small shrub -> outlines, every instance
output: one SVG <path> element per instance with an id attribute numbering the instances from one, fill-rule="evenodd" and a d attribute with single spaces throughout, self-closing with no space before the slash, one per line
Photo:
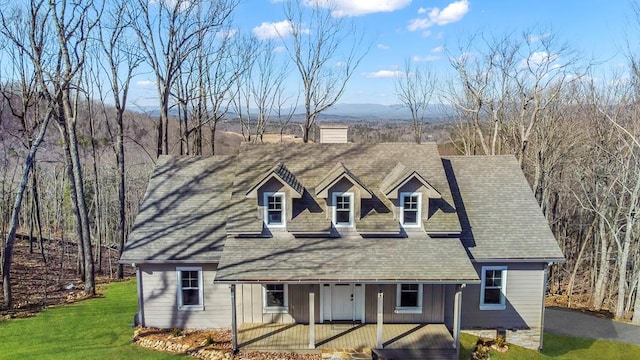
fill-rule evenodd
<path id="1" fill-rule="evenodd" d="M 178 337 L 182 336 L 183 333 L 182 330 L 176 327 L 174 327 L 171 331 L 171 335 L 174 337 Z"/>
<path id="2" fill-rule="evenodd" d="M 506 344 L 506 340 L 504 336 L 502 335 L 498 335 L 496 338 L 494 343 L 496 347 L 503 348 Z"/>
<path id="3" fill-rule="evenodd" d="M 211 334 L 207 335 L 206 341 L 206 345 L 213 345 L 215 341 L 214 340 Z"/>

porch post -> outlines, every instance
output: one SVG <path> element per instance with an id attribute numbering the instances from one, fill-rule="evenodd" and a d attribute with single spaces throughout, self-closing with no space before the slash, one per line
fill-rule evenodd
<path id="1" fill-rule="evenodd" d="M 456 292 L 454 298 L 454 315 L 453 322 L 454 320 L 453 328 L 454 326 L 453 332 L 454 342 L 453 347 L 458 351 L 456 351 L 459 357 L 460 338 L 461 320 L 462 291 L 466 286 L 466 284 L 461 284 L 456 288 Z"/>
<path id="2" fill-rule="evenodd" d="M 383 297 L 384 297 L 382 288 L 381 286 L 378 293 L 377 302 L 377 342 L 376 349 L 382 349 L 383 347 Z"/>
<path id="3" fill-rule="evenodd" d="M 137 320 L 135 325 L 139 325 L 145 327 L 144 304 L 143 282 L 142 271 L 140 266 L 135 263 L 131 265 L 136 268 L 137 287 L 138 295 L 138 309 L 137 316 L 135 320 Z"/>
<path id="4" fill-rule="evenodd" d="M 309 349 L 315 349 L 315 295 L 313 285 L 310 285 L 309 292 Z"/>
<path id="5" fill-rule="evenodd" d="M 231 302 L 231 317 L 232 339 L 232 351 L 235 355 L 238 351 L 237 328 L 236 300 L 236 288 L 235 284 L 230 284 Z"/>

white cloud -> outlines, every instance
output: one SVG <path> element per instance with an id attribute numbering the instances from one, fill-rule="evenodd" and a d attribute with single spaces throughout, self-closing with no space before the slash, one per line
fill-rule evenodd
<path id="1" fill-rule="evenodd" d="M 270 23 L 268 22 L 264 22 L 259 26 L 253 28 L 252 31 L 254 35 L 257 38 L 261 40 L 276 39 L 290 35 L 292 33 L 293 27 L 290 21 L 286 20 L 282 20 L 284 21 Z"/>
<path id="2" fill-rule="evenodd" d="M 440 26 L 459 21 L 469 12 L 469 0 L 459 0 L 448 5 L 442 10 L 436 7 L 430 10 L 426 18 L 418 18 L 412 19 L 407 27 L 408 31 L 414 31 L 422 29 L 425 29 L 434 25 L 440 25 Z M 424 12 L 426 13 L 426 8 Z"/>
<path id="3" fill-rule="evenodd" d="M 413 56 L 412 59 L 413 61 L 418 62 L 430 62 L 435 61 L 440 59 L 440 56 L 434 55 L 429 55 L 425 56 Z"/>
<path id="4" fill-rule="evenodd" d="M 337 17 L 354 16 L 358 16 L 381 12 L 392 12 L 403 8 L 410 4 L 412 0 L 305 0 L 304 3 L 307 6 L 319 6 L 319 7 L 332 9 L 332 15 Z"/>
<path id="5" fill-rule="evenodd" d="M 140 80 L 135 83 L 137 87 L 152 87 L 156 85 L 155 81 L 145 80 Z"/>
<path id="6" fill-rule="evenodd" d="M 236 29 L 225 29 L 227 30 L 222 30 L 217 32 L 215 37 L 221 40 L 224 39 L 229 39 L 235 36 L 238 32 L 238 30 Z"/>
<path id="7" fill-rule="evenodd" d="M 529 56 L 528 60 L 524 59 L 521 65 L 523 67 L 531 66 L 535 67 L 553 63 L 558 59 L 558 56 L 554 54 L 550 54 L 544 50 L 539 52 L 534 52 Z"/>
<path id="8" fill-rule="evenodd" d="M 427 12 L 428 10 L 425 8 L 420 7 L 418 10 L 418 14 L 423 14 Z"/>
<path id="9" fill-rule="evenodd" d="M 384 50 L 388 50 L 390 47 L 388 45 L 382 44 L 377 44 L 377 48 Z"/>
<path id="10" fill-rule="evenodd" d="M 444 51 L 444 47 L 443 46 L 439 46 L 434 48 L 430 51 L 433 53 L 440 53 Z"/>
<path id="11" fill-rule="evenodd" d="M 365 73 L 362 75 L 368 78 L 382 78 L 397 77 L 402 75 L 402 71 L 392 70 L 380 70 L 375 72 L 369 73 Z"/>
<path id="12" fill-rule="evenodd" d="M 286 52 L 286 47 L 282 46 L 278 46 L 273 49 L 274 54 L 275 53 L 281 53 Z"/>

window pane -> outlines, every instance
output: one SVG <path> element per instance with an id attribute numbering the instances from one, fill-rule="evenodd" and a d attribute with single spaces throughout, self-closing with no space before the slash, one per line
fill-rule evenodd
<path id="1" fill-rule="evenodd" d="M 404 224 L 417 224 L 417 211 L 409 210 L 405 209 L 404 214 Z"/>
<path id="2" fill-rule="evenodd" d="M 285 307 L 284 289 L 284 285 L 280 284 L 267 284 L 266 287 L 266 307 Z"/>
<path id="3" fill-rule="evenodd" d="M 486 270 L 485 286 L 490 287 L 501 287 L 502 279 L 501 280 L 502 275 L 502 271 L 500 270 Z"/>
<path id="4" fill-rule="evenodd" d="M 487 304 L 501 304 L 501 291 L 498 287 L 498 289 L 493 288 L 491 289 L 485 289 L 484 303 Z"/>
<path id="5" fill-rule="evenodd" d="M 337 211 L 336 214 L 336 223 L 341 224 L 346 224 L 350 223 L 350 212 L 348 211 Z"/>
<path id="6" fill-rule="evenodd" d="M 200 305 L 199 302 L 199 292 L 197 288 L 195 289 L 183 289 L 182 292 L 182 299 L 183 305 Z"/>
<path id="7" fill-rule="evenodd" d="M 400 302 L 399 306 L 404 307 L 419 307 L 419 284 L 401 284 Z"/>
<path id="8" fill-rule="evenodd" d="M 182 305 L 200 305 L 199 288 L 199 271 L 180 271 L 181 281 L 181 285 Z"/>
<path id="9" fill-rule="evenodd" d="M 282 224 L 282 212 L 280 211 L 271 211 L 271 209 L 268 213 L 268 224 Z"/>

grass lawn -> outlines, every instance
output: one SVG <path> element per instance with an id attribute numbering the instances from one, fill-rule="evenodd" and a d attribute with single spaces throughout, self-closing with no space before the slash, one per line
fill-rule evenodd
<path id="1" fill-rule="evenodd" d="M 132 343 L 134 329 L 130 327 L 137 305 L 135 280 L 110 284 L 104 292 L 104 297 L 49 309 L 32 318 L 16 319 L 0 322 L 0 358 L 5 359 L 145 359 L 174 359 L 182 357 L 144 349 Z M 618 359 L 640 359 L 640 346 L 618 343 L 614 342 L 545 334 L 544 341 L 545 347 L 542 353 L 511 345 L 507 353 L 491 352 L 491 359 Z M 469 359 L 477 338 L 463 333 L 461 339 L 462 346 L 460 359 Z"/>
<path id="2" fill-rule="evenodd" d="M 509 350 L 505 353 L 500 353 L 495 351 L 491 351 L 491 359 L 531 360 L 542 359 L 586 359 L 584 360 L 597 359 L 640 359 L 640 346 L 608 341 L 572 337 L 545 333 L 544 338 L 544 349 L 542 353 L 522 348 L 517 346 L 509 345 Z M 467 334 L 462 334 L 461 339 L 461 348 L 460 359 L 468 360 L 473 348 L 478 338 Z"/>
<path id="3" fill-rule="evenodd" d="M 129 326 L 137 309 L 136 286 L 135 281 L 113 283 L 106 288 L 103 298 L 97 298 L 69 305 L 47 309 L 33 318 L 17 319 L 0 322 L 0 358 L 5 359 L 162 359 L 177 359 L 177 356 L 144 349 L 132 343 L 134 329 Z"/>

